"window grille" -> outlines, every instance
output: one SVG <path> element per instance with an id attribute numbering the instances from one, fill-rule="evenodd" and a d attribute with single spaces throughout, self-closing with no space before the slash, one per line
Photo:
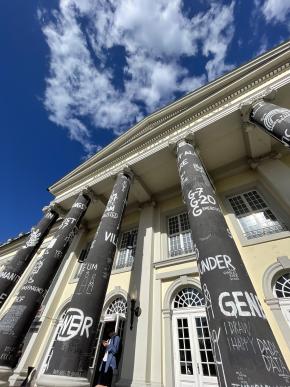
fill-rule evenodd
<path id="1" fill-rule="evenodd" d="M 191 287 L 192 288 L 184 288 L 177 293 L 174 299 L 173 304 L 173 308 L 180 308 L 189 307 L 200 306 L 204 305 L 204 298 L 200 291 L 195 288 Z"/>
<path id="2" fill-rule="evenodd" d="M 257 190 L 252 190 L 228 198 L 230 204 L 238 220 L 244 234 L 247 239 L 252 239 L 279 232 L 286 231 L 287 227 L 279 220 L 277 218 Z"/>
<path id="3" fill-rule="evenodd" d="M 118 249 L 117 255 L 115 261 L 113 269 L 119 269 L 128 267 L 132 267 L 134 261 L 136 249 L 137 241 L 137 237 L 138 231 L 139 230 L 135 229 L 122 233 L 119 244 Z"/>
<path id="4" fill-rule="evenodd" d="M 107 316 L 108 315 L 115 314 L 122 314 L 126 315 L 127 313 L 127 302 L 121 297 L 117 297 L 117 298 L 112 301 L 112 302 L 108 307 L 106 311 Z"/>
<path id="5" fill-rule="evenodd" d="M 212 348 L 210 337 L 210 334 L 206 317 L 196 317 L 195 322 L 197 333 L 201 361 L 202 371 L 203 375 L 208 376 L 216 376 L 216 368 Z"/>
<path id="6" fill-rule="evenodd" d="M 275 293 L 278 298 L 290 298 L 290 273 L 285 273 L 285 274 L 278 278 L 278 279 L 275 284 L 274 289 Z"/>
<path id="7" fill-rule="evenodd" d="M 168 233 L 169 255 L 171 257 L 173 257 L 185 254 L 193 253 L 193 245 L 191 231 L 189 223 L 188 214 L 183 212 L 182 214 L 176 215 L 168 218 Z"/>

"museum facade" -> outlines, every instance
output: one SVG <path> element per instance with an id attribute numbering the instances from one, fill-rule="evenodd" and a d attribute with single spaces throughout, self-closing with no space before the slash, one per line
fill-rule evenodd
<path id="1" fill-rule="evenodd" d="M 176 148 L 183 140 L 196 151 L 215 195 L 259 301 L 254 304 L 248 293 L 234 305 L 230 299 L 222 307 L 226 315 L 242 316 L 253 313 L 267 319 L 286 364 L 290 365 L 290 128 L 290 97 L 290 43 L 286 42 L 261 56 L 148 116 L 49 188 L 54 200 L 46 210 L 41 225 L 37 225 L 32 232 L 10 240 L 0 246 L 1 280 L 10 284 L 0 298 L 3 305 L 1 309 L 2 329 L 7 336 L 13 320 L 20 318 L 19 309 L 11 315 L 17 302 L 29 311 L 29 318 L 22 314 L 22 326 L 18 330 L 21 343 L 13 343 L 10 348 L 18 348 L 15 364 L 9 362 L 8 343 L 0 356 L 0 377 L 5 374 L 11 385 L 19 385 L 26 375 L 28 366 L 36 367 L 36 378 L 38 386 L 71 385 L 48 381 L 47 375 L 52 374 L 57 362 L 58 343 L 75 334 L 72 325 L 70 333 L 64 331 L 73 319 L 66 318 L 70 305 L 85 305 L 89 295 L 93 294 L 98 278 L 87 255 L 94 249 L 96 229 L 102 230 L 103 212 L 109 214 L 106 219 L 114 220 L 114 211 L 120 215 L 121 225 L 118 233 L 120 221 L 106 225 L 105 239 L 117 248 L 101 252 L 105 258 L 114 255 L 111 271 L 109 262 L 102 275 L 105 292 L 96 302 L 96 313 L 101 316 L 94 333 L 94 344 L 87 363 L 87 377 L 92 386 L 103 354 L 101 342 L 109 331 L 115 330 L 121 338 L 121 350 L 118 369 L 114 376 L 114 385 L 121 387 L 156 387 L 217 386 L 216 354 L 212 345 L 207 317 L 211 311 L 206 287 L 200 283 L 200 273 L 222 271 L 233 280 L 236 274 L 229 257 L 221 252 L 211 255 L 198 264 L 198 254 L 185 201 L 181 169 L 187 162 L 177 159 Z M 238 351 L 247 357 L 250 344 L 240 340 L 241 331 L 247 329 L 238 323 L 228 324 L 232 352 Z M 36 277 L 47 263 L 45 257 L 53 247 L 56 260 L 42 272 L 52 274 L 37 286 Z M 36 310 L 24 304 L 27 292 L 38 293 L 42 301 Z M 17 273 L 6 270 L 18 251 L 28 254 L 19 259 L 23 264 Z M 83 325 L 79 328 L 82 337 L 89 336 L 90 320 L 80 315 Z M 84 376 L 78 370 L 56 374 L 62 378 Z M 285 367 L 272 364 L 273 371 L 286 374 Z M 215 199 L 207 194 L 207 210 L 215 204 Z M 193 216 L 199 216 L 199 207 L 194 204 Z M 121 196 L 120 209 L 114 207 Z"/>

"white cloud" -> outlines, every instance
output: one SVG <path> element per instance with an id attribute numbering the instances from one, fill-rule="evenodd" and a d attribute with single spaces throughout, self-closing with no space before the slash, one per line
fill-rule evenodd
<path id="1" fill-rule="evenodd" d="M 88 127 L 103 128 L 111 130 L 118 134 L 125 130 L 145 114 L 164 105 L 174 98 L 177 92 L 188 92 L 228 70 L 233 67 L 225 62 L 227 49 L 233 37 L 234 30 L 233 21 L 234 2 L 229 6 L 212 3 L 207 12 L 197 14 L 191 19 L 182 13 L 182 0 L 99 0 L 60 0 L 60 10 L 54 12 L 48 23 L 43 21 L 44 13 L 39 11 L 38 16 L 43 26 L 43 31 L 50 49 L 50 72 L 47 82 L 45 97 L 45 105 L 50 114 L 50 119 L 59 125 L 68 129 L 71 138 L 80 142 L 88 154 L 96 150 L 95 131 L 90 131 Z M 203 54 L 207 59 L 206 68 L 207 74 L 196 76 L 193 70 L 182 66 L 181 58 L 193 58 Z M 125 64 L 118 74 L 123 71 L 123 77 L 116 83 L 114 66 L 119 65 L 109 60 L 111 50 L 121 46 L 125 55 Z"/>
<path id="2" fill-rule="evenodd" d="M 267 22 L 284 22 L 289 19 L 288 18 L 290 10 L 290 2 L 287 0 L 266 0 L 263 5 L 262 7 L 262 11 Z"/>

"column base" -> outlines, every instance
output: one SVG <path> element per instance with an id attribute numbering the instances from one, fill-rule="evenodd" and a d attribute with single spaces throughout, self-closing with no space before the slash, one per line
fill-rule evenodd
<path id="1" fill-rule="evenodd" d="M 38 379 L 36 383 L 38 387 L 89 387 L 90 385 L 88 379 L 79 377 L 71 377 L 65 376 L 51 375 L 41 374 Z"/>
<path id="2" fill-rule="evenodd" d="M 0 386 L 3 387 L 8 387 L 9 385 L 9 384 L 8 380 L 13 373 L 13 372 L 12 368 L 3 366 L 0 366 Z"/>

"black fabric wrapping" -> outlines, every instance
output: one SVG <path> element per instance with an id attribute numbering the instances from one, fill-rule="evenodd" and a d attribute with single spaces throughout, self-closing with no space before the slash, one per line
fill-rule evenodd
<path id="1" fill-rule="evenodd" d="M 252 386 L 285 387 L 289 385 L 289 372 L 257 297 L 238 250 L 231 235 L 217 201 L 216 196 L 199 158 L 192 145 L 181 140 L 177 147 L 178 166 L 181 182 L 183 196 L 188 209 L 189 219 L 205 302 L 207 316 L 215 359 L 220 387 L 239 387 Z"/>
<path id="2" fill-rule="evenodd" d="M 250 119 L 255 123 L 259 124 L 266 132 L 281 142 L 285 145 L 290 146 L 290 109 L 283 108 L 271 103 L 263 101 L 258 101 L 260 102 L 255 103 L 252 110 L 250 115 Z"/>
<path id="3" fill-rule="evenodd" d="M 85 194 L 80 194 L 47 247 L 44 253 L 36 262 L 27 280 L 19 292 L 14 302 L 0 321 L 0 366 L 14 367 L 18 360 L 16 355 L 30 326 L 55 275 L 63 258 L 79 228 L 81 220 L 85 213 L 91 200 Z"/>
<path id="4" fill-rule="evenodd" d="M 97 327 L 99 322 L 110 277 L 120 225 L 125 207 L 130 186 L 130 178 L 122 174 L 119 174 L 91 246 L 89 253 L 83 265 L 82 271 L 74 294 L 63 321 L 61 329 L 56 339 L 53 352 L 46 374 L 75 377 L 86 377 L 89 366 L 89 361 L 96 334 Z"/>
<path id="5" fill-rule="evenodd" d="M 58 214 L 52 210 L 48 210 L 44 216 L 37 225 L 31 231 L 24 244 L 8 264 L 1 268 L 0 275 L 0 308 L 1 308 L 9 294 L 10 294 L 15 285 L 22 274 L 25 270 L 44 239 L 58 218 Z"/>

